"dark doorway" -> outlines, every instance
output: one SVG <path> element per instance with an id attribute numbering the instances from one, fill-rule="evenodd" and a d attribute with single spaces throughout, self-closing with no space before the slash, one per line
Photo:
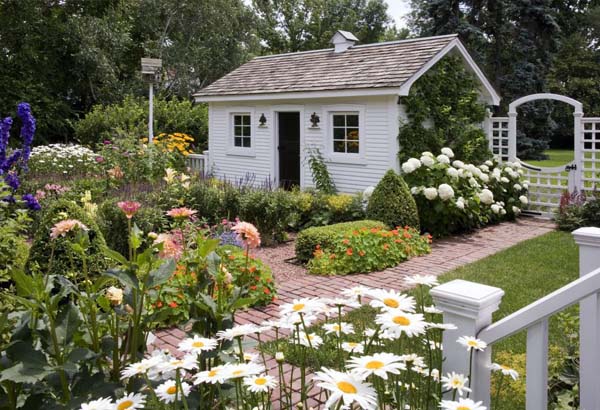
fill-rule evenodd
<path id="1" fill-rule="evenodd" d="M 280 112 L 278 115 L 278 139 L 279 161 L 279 185 L 286 189 L 300 185 L 300 113 L 296 112 Z"/>

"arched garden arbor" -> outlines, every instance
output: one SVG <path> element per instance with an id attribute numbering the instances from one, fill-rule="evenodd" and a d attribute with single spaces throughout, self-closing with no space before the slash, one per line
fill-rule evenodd
<path id="1" fill-rule="evenodd" d="M 600 188 L 600 117 L 584 117 L 582 103 L 572 98 L 558 94 L 546 93 L 540 93 L 524 96 L 510 103 L 507 117 L 496 117 L 490 116 L 486 122 L 486 128 L 490 149 L 499 161 L 519 161 L 524 168 L 525 176 L 529 181 L 529 211 L 542 216 L 551 216 L 560 205 L 560 199 L 564 191 L 571 193 L 582 191 L 590 191 Z M 532 165 L 519 159 L 517 155 L 517 108 L 524 103 L 545 99 L 560 101 L 571 105 L 574 109 L 573 114 L 574 158 L 570 163 L 556 167 L 541 167 Z"/>

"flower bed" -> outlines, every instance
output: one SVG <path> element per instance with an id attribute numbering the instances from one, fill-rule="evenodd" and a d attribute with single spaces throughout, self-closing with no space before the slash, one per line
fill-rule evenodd
<path id="1" fill-rule="evenodd" d="M 412 257 L 422 255 L 430 252 L 429 244 L 431 239 L 429 235 L 421 236 L 419 230 L 408 227 L 391 230 L 362 227 L 364 228 L 347 230 L 336 237 L 330 238 L 326 247 L 317 246 L 314 252 L 314 258 L 310 260 L 307 267 L 309 272 L 313 274 L 330 275 L 335 275 L 355 273 L 366 273 L 381 270 L 395 266 Z"/>

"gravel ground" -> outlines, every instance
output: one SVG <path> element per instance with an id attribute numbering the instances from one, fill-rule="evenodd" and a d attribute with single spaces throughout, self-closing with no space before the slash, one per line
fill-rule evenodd
<path id="1" fill-rule="evenodd" d="M 293 278 L 297 276 L 306 274 L 307 272 L 304 266 L 289 262 L 285 260 L 295 257 L 294 246 L 295 248 L 295 235 L 290 235 L 290 240 L 284 243 L 271 247 L 261 247 L 252 251 L 251 254 L 259 258 L 267 265 L 271 267 L 276 283 Z"/>

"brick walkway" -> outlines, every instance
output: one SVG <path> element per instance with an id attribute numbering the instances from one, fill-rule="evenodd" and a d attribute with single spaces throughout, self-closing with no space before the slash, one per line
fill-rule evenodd
<path id="1" fill-rule="evenodd" d="M 305 297 L 338 297 L 342 289 L 360 285 L 369 287 L 401 290 L 405 289 L 404 278 L 418 273 L 440 275 L 461 266 L 478 260 L 514 245 L 522 241 L 536 237 L 554 230 L 554 224 L 550 221 L 531 218 L 522 218 L 517 221 L 483 228 L 471 234 L 456 236 L 440 240 L 434 240 L 430 254 L 407 261 L 396 267 L 379 272 L 341 276 L 324 277 L 307 274 L 304 269 L 285 263 L 285 259 L 293 257 L 293 244 L 282 245 L 279 249 L 273 247 L 256 253 L 269 265 L 271 261 L 277 285 L 278 297 L 276 301 L 265 307 L 249 309 L 236 314 L 236 324 L 251 323 L 260 324 L 265 320 L 278 318 L 280 305 L 290 302 L 294 299 Z M 155 346 L 173 350 L 186 334 L 180 329 L 161 330 L 157 335 L 158 341 Z M 277 364 L 272 357 L 267 362 L 267 371 L 277 374 Z M 274 338 L 274 332 L 263 334 L 262 341 Z M 283 370 L 287 377 L 291 371 L 291 367 L 286 364 Z M 310 404 L 318 404 L 313 397 Z"/>

